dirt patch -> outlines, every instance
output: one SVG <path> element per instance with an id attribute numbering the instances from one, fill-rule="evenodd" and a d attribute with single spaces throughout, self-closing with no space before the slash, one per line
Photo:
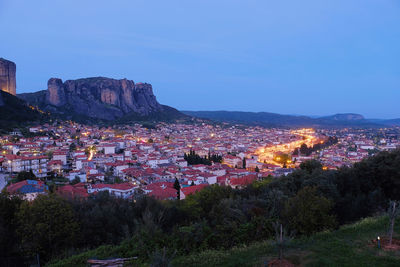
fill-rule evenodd
<path id="1" fill-rule="evenodd" d="M 389 238 L 387 237 L 381 237 L 380 242 L 381 247 L 383 250 L 390 251 L 400 251 L 400 240 L 398 239 L 393 238 L 392 240 L 392 244 L 389 244 Z M 371 246 L 378 247 L 378 241 L 379 240 L 375 239 L 371 241 Z"/>
<path id="2" fill-rule="evenodd" d="M 296 266 L 287 260 L 285 259 L 280 260 L 278 259 L 274 259 L 272 260 L 268 263 L 268 267 L 293 267 Z"/>

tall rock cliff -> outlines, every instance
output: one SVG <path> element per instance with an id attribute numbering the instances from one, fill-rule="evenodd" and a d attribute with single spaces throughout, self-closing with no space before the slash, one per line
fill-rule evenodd
<path id="1" fill-rule="evenodd" d="M 0 94 L 0 107 L 4 105 L 4 101 L 1 93 Z"/>
<path id="2" fill-rule="evenodd" d="M 87 117 L 109 120 L 117 119 L 129 114 L 134 114 L 138 116 L 147 116 L 165 111 L 167 106 L 159 105 L 153 92 L 151 84 L 143 83 L 136 83 L 130 80 L 124 79 L 119 80 L 101 77 L 88 78 L 73 80 L 68 80 L 63 83 L 61 79 L 55 78 L 51 78 L 48 82 L 48 90 L 34 93 L 18 95 L 32 104 L 36 105 L 45 110 L 55 113 L 62 113 L 66 114 L 71 113 L 83 115 Z"/>
<path id="3" fill-rule="evenodd" d="M 0 58 L 0 90 L 7 92 L 13 95 L 16 95 L 16 65 L 15 63 L 2 58 Z"/>

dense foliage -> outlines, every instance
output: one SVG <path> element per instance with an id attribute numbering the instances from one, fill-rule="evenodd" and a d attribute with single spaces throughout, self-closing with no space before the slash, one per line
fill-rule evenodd
<path id="1" fill-rule="evenodd" d="M 299 235 L 309 235 L 318 231 L 335 228 L 340 225 L 385 211 L 389 201 L 400 199 L 400 151 L 384 152 L 356 164 L 351 168 L 345 168 L 335 171 L 323 171 L 320 164 L 314 161 L 303 164 L 300 169 L 285 177 L 256 182 L 241 190 L 215 185 L 207 187 L 198 193 L 180 201 L 159 201 L 147 197 L 131 200 L 113 198 L 106 193 L 100 193 L 83 200 L 75 199 L 64 200 L 54 195 L 42 196 L 30 203 L 1 194 L 0 201 L 1 257 L 9 257 L 17 255 L 24 257 L 39 253 L 41 259 L 45 261 L 59 257 L 63 257 L 102 245 L 124 243 L 124 251 L 113 251 L 110 246 L 104 248 L 108 256 L 138 256 L 141 261 L 147 261 L 166 246 L 168 254 L 184 255 L 209 249 L 229 248 L 234 246 L 272 238 L 274 234 L 273 223 L 278 221 Z"/>
<path id="2" fill-rule="evenodd" d="M 188 163 L 190 165 L 202 164 L 206 165 L 210 165 L 213 163 L 211 162 L 221 163 L 222 161 L 222 156 L 215 154 L 210 154 L 210 153 L 206 156 L 202 157 L 196 153 L 192 150 L 190 150 L 190 152 L 186 154 L 185 152 L 184 157 L 184 158 Z"/>

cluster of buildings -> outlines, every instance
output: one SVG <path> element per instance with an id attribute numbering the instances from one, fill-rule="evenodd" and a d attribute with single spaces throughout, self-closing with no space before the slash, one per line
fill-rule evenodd
<path id="1" fill-rule="evenodd" d="M 0 174 L 10 178 L 17 176 L 20 172 L 30 172 L 35 179 L 20 182 L 8 186 L 7 190 L 12 193 L 30 194 L 30 198 L 35 195 L 46 192 L 49 184 L 55 184 L 57 193 L 71 197 L 86 197 L 104 190 L 117 197 L 132 198 L 144 194 L 160 199 L 176 199 L 178 195 L 175 180 L 179 181 L 180 186 L 179 193 L 181 200 L 207 186 L 215 184 L 241 188 L 263 177 L 285 175 L 297 168 L 301 162 L 314 158 L 320 160 L 326 169 L 332 169 L 351 164 L 378 151 L 394 149 L 400 146 L 398 128 L 357 130 L 351 129 L 329 130 L 325 129 L 315 130 L 266 129 L 261 127 L 246 127 L 242 126 L 198 124 L 193 125 L 181 124 L 161 124 L 151 130 L 138 125 L 126 126 L 116 128 L 102 128 L 69 122 L 56 122 L 29 128 L 32 137 L 13 135 L 0 137 Z M 292 155 L 293 147 L 305 144 L 309 146 L 323 143 L 330 136 L 335 136 L 339 142 L 315 151 L 308 155 Z M 189 165 L 183 156 L 191 151 L 202 157 L 207 157 L 211 154 L 222 156 L 222 162 L 213 162 L 208 165 Z M 286 155 L 285 162 L 278 160 L 282 154 Z"/>

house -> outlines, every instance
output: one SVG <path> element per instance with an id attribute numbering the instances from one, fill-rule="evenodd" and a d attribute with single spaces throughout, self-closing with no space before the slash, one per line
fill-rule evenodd
<path id="1" fill-rule="evenodd" d="M 12 184 L 7 187 L 7 192 L 12 195 L 22 195 L 23 199 L 30 201 L 34 200 L 39 194 L 46 194 L 48 191 L 48 186 L 43 183 L 45 182 L 33 180 L 26 180 Z"/>
<path id="2" fill-rule="evenodd" d="M 188 166 L 187 161 L 183 159 L 180 159 L 176 161 L 176 164 L 180 167 L 184 168 Z"/>
<path id="3" fill-rule="evenodd" d="M 173 187 L 173 183 L 171 182 L 158 182 L 147 185 L 143 188 L 144 192 L 148 195 L 160 200 L 165 200 L 170 199 L 168 200 L 176 199 L 177 197 L 177 190 Z"/>
<path id="4" fill-rule="evenodd" d="M 243 188 L 248 185 L 257 180 L 257 175 L 249 174 L 251 175 L 247 175 L 237 178 L 231 178 L 227 183 L 233 188 L 239 188 L 239 189 Z"/>
<path id="5" fill-rule="evenodd" d="M 45 177 L 47 173 L 47 162 L 48 160 L 46 156 L 26 156 L 6 155 L 5 160 L 3 164 L 6 169 L 15 172 L 30 171 L 31 169 L 33 173 L 38 177 Z"/>
<path id="6" fill-rule="evenodd" d="M 50 160 L 52 161 L 48 162 L 48 170 L 58 173 L 61 172 L 62 166 L 62 161 L 60 160 Z"/>
<path id="7" fill-rule="evenodd" d="M 77 183 L 79 184 L 71 185 L 66 185 L 58 188 L 57 190 L 57 194 L 67 198 L 86 198 L 90 195 L 87 192 L 87 190 L 84 183 Z"/>
<path id="8" fill-rule="evenodd" d="M 104 153 L 105 155 L 110 154 L 115 154 L 115 152 L 116 146 L 112 144 L 106 144 L 104 145 L 103 146 Z"/>
<path id="9" fill-rule="evenodd" d="M 205 172 L 201 173 L 198 177 L 200 177 L 204 179 L 209 184 L 213 184 L 217 183 L 217 175 L 208 173 L 203 173 Z"/>
<path id="10" fill-rule="evenodd" d="M 207 184 L 199 184 L 201 185 L 196 185 L 185 187 L 180 189 L 180 198 L 181 200 L 186 198 L 189 195 L 194 194 L 200 191 L 204 188 L 208 186 Z"/>
<path id="11" fill-rule="evenodd" d="M 56 151 L 52 153 L 54 154 L 53 155 L 52 160 L 60 160 L 64 166 L 67 162 L 67 152 L 60 151 Z"/>
<path id="12" fill-rule="evenodd" d="M 139 187 L 131 183 L 122 183 L 120 184 L 102 184 L 88 185 L 88 192 L 89 194 L 97 192 L 108 191 L 110 195 L 112 195 L 118 197 L 126 198 L 134 194 L 135 190 Z"/>
<path id="13" fill-rule="evenodd" d="M 242 165 L 242 159 L 239 157 L 234 156 L 230 155 L 226 155 L 223 159 L 223 163 L 229 166 L 230 167 L 241 167 Z"/>
<path id="14" fill-rule="evenodd" d="M 67 177 L 70 181 L 74 180 L 77 176 L 80 180 L 80 182 L 86 182 L 87 180 L 86 173 L 81 173 L 80 170 L 73 170 L 71 171 L 70 171 Z"/>

